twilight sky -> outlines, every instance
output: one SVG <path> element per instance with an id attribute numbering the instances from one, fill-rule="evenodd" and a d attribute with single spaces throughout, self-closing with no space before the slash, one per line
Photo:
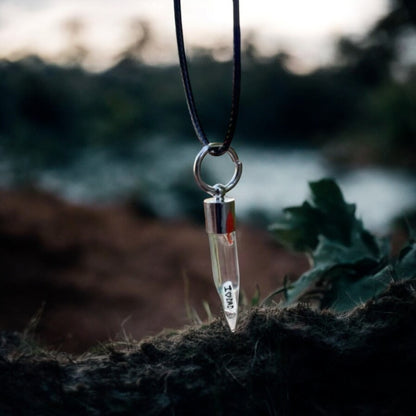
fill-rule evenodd
<path id="1" fill-rule="evenodd" d="M 91 70 L 100 70 L 113 64 L 115 57 L 131 40 L 131 22 L 135 19 L 146 19 L 152 23 L 155 41 L 146 59 L 155 62 L 171 62 L 177 59 L 174 39 L 173 0 L 0 0 L 0 58 L 15 58 L 28 53 L 36 53 L 47 59 L 59 62 L 68 44 L 68 35 L 63 29 L 65 22 L 72 18 L 80 18 L 84 23 L 85 28 L 80 37 L 79 41 L 91 51 L 85 63 Z M 388 9 L 388 0 L 240 0 L 242 31 L 243 36 L 254 31 L 260 50 L 264 53 L 272 53 L 279 49 L 286 49 L 293 55 L 301 71 L 330 61 L 334 39 L 343 34 L 360 36 Z M 182 0 L 184 27 L 187 46 L 231 45 L 232 2 L 223 0 Z"/>

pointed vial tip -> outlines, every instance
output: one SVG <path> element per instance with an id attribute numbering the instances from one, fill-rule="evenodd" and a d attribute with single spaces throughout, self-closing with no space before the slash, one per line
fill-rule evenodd
<path id="1" fill-rule="evenodd" d="M 226 315 L 226 319 L 228 324 L 231 331 L 232 332 L 234 333 L 236 328 L 237 320 L 237 314 L 233 314 L 233 316 L 231 317 L 227 316 L 227 313 Z"/>

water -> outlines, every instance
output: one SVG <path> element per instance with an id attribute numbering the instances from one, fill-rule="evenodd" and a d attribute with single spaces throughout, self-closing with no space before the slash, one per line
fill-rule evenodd
<path id="1" fill-rule="evenodd" d="M 390 220 L 408 209 L 416 207 L 416 179 L 402 170 L 368 168 L 347 172 L 337 172 L 328 166 L 317 151 L 301 149 L 265 149 L 238 145 L 237 150 L 244 165 L 242 178 L 239 184 L 230 194 L 236 198 L 237 217 L 245 219 L 263 215 L 269 222 L 278 216 L 282 207 L 299 204 L 308 196 L 308 182 L 325 177 L 335 177 L 342 188 L 347 201 L 357 203 L 357 214 L 363 219 L 368 228 L 382 231 L 386 229 Z M 107 203 L 135 196 L 145 201 L 148 206 L 161 217 L 183 216 L 186 210 L 184 206 L 193 202 L 202 216 L 202 203 L 203 193 L 199 194 L 192 175 L 192 167 L 195 156 L 200 148 L 196 142 L 189 144 L 176 143 L 173 147 L 167 139 L 157 138 L 141 143 L 132 150 L 129 157 L 119 158 L 108 150 L 86 150 L 69 168 L 41 171 L 38 177 L 38 187 L 53 192 L 71 201 L 86 203 Z M 203 167 L 203 177 L 208 183 L 225 182 L 232 176 L 233 166 L 227 157 L 217 158 L 206 157 Z M 8 164 L 3 160 L 0 164 L 0 185 L 5 186 L 11 181 L 10 169 L 6 169 Z"/>
<path id="2" fill-rule="evenodd" d="M 245 175 L 235 193 L 240 208 L 245 216 L 254 208 L 262 207 L 271 220 L 281 208 L 292 205 L 298 205 L 309 195 L 308 182 L 320 179 L 324 177 L 332 177 L 336 179 L 342 190 L 347 201 L 355 203 L 357 207 L 357 216 L 363 219 L 365 225 L 372 230 L 386 231 L 392 219 L 408 210 L 416 208 L 416 178 L 401 169 L 364 168 L 344 172 L 333 170 L 318 152 L 310 150 L 261 150 L 241 149 L 241 158 L 245 163 Z"/>

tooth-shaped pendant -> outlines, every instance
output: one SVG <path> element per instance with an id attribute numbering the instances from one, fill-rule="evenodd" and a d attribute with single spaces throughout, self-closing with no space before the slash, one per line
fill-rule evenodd
<path id="1" fill-rule="evenodd" d="M 204 200 L 204 208 L 206 228 L 209 238 L 213 278 L 219 295 L 227 322 L 232 332 L 234 332 L 237 324 L 240 280 L 237 246 L 235 228 L 235 202 L 233 198 L 225 197 L 226 193 L 235 187 L 242 175 L 242 164 L 233 148 L 229 147 L 226 152 L 234 163 L 235 167 L 234 174 L 230 181 L 225 185 L 219 184 L 212 186 L 204 182 L 201 178 L 201 165 L 206 155 L 215 150 L 221 149 L 222 144 L 213 142 L 202 148 L 196 157 L 194 164 L 194 174 L 196 181 L 201 188 L 213 197 Z"/>
<path id="2" fill-rule="evenodd" d="M 206 230 L 209 236 L 209 240 L 213 277 L 215 285 L 221 300 L 224 313 L 231 331 L 234 331 L 237 324 L 239 291 L 240 279 L 237 246 L 235 227 L 235 204 L 234 199 L 225 197 L 212 197 L 204 200 L 204 206 L 206 226 Z"/>
<path id="3" fill-rule="evenodd" d="M 241 41 L 239 7 L 239 0 L 233 0 L 233 77 L 231 110 L 223 142 L 209 142 L 200 121 L 197 111 L 189 77 L 182 24 L 181 0 L 174 0 L 174 8 L 176 35 L 181 73 L 188 108 L 196 135 L 203 147 L 197 155 L 194 164 L 194 176 L 199 187 L 213 197 L 206 200 L 204 205 L 207 219 L 207 231 L 209 235 L 213 274 L 214 279 L 231 332 L 235 330 L 238 312 L 239 282 L 239 270 L 234 225 L 234 200 L 225 197 L 226 193 L 236 186 L 242 174 L 242 165 L 234 149 L 230 146 L 234 135 L 239 109 L 241 82 Z M 206 184 L 201 178 L 201 166 L 203 159 L 209 154 L 216 157 L 228 154 L 233 162 L 235 167 L 234 173 L 230 181 L 225 186 L 218 183 L 214 186 Z"/>

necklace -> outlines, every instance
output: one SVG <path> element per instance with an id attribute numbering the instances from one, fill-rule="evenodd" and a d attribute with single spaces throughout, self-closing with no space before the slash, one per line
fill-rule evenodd
<path id="1" fill-rule="evenodd" d="M 225 316 L 230 329 L 234 331 L 237 323 L 240 282 L 239 268 L 235 227 L 235 200 L 226 196 L 229 191 L 237 185 L 242 173 L 242 165 L 234 149 L 230 147 L 235 131 L 238 114 L 241 84 L 241 47 L 239 13 L 239 0 L 233 0 L 233 19 L 234 23 L 233 38 L 233 84 L 230 116 L 223 142 L 210 142 L 207 137 L 200 121 L 197 111 L 190 80 L 185 49 L 182 25 L 181 0 L 174 0 L 175 24 L 179 59 L 182 78 L 188 108 L 192 123 L 197 137 L 203 146 L 201 150 L 197 155 L 193 167 L 195 180 L 202 190 L 212 196 L 204 200 L 204 208 L 206 228 L 209 238 L 210 251 L 213 277 L 216 288 L 220 297 Z M 204 158 L 208 155 L 217 157 L 228 153 L 235 167 L 234 174 L 229 182 L 225 185 L 221 184 L 210 185 L 204 182 L 201 177 L 201 168 Z"/>

